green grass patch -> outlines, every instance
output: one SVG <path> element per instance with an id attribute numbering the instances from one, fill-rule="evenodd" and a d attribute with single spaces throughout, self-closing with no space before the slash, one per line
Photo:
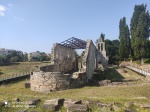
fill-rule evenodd
<path id="1" fill-rule="evenodd" d="M 47 65 L 51 63 L 43 62 L 15 62 L 17 63 L 13 63 L 8 66 L 0 66 L 0 78 L 2 78 L 14 76 L 18 74 L 22 75 L 20 74 L 26 74 L 30 72 L 31 71 L 32 71 L 36 70 L 36 66 L 38 66 Z"/>
<path id="2" fill-rule="evenodd" d="M 98 101 L 109 103 L 118 102 L 124 105 L 125 102 L 136 102 L 140 104 L 148 104 L 150 99 L 150 93 L 149 95 L 150 88 L 150 84 L 145 85 L 141 86 L 140 85 L 130 86 L 124 86 L 108 87 L 102 86 L 104 87 L 86 87 L 74 89 L 65 90 L 63 91 L 59 91 L 48 93 L 40 93 L 32 91 L 29 89 L 24 88 L 24 83 L 28 81 L 22 81 L 14 84 L 12 84 L 0 86 L 0 101 L 4 100 L 8 100 L 12 101 L 13 99 L 18 97 L 23 102 L 28 100 L 29 99 L 34 99 L 39 98 L 43 101 L 39 104 L 43 104 L 44 101 L 49 99 L 56 98 L 69 98 L 87 100 L 100 100 Z M 35 109 L 36 110 L 42 111 L 38 105 Z M 34 110 L 32 107 L 31 110 L 33 109 Z M 65 108 L 62 109 L 65 110 Z M 15 112 L 15 109 L 14 110 Z"/>
<path id="3" fill-rule="evenodd" d="M 110 67 L 109 69 L 108 67 L 108 70 L 103 71 L 99 69 L 97 69 L 94 71 L 93 78 L 96 80 L 104 80 L 108 79 L 106 80 L 119 79 L 124 79 L 124 77 L 120 74 L 117 72 L 115 68 Z"/>
<path id="4" fill-rule="evenodd" d="M 150 59 L 144 59 L 144 63 L 149 64 L 150 64 Z"/>

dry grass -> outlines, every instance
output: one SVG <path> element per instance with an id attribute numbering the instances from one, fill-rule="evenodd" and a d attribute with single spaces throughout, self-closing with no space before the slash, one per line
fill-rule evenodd
<path id="1" fill-rule="evenodd" d="M 125 102 L 135 102 L 139 104 L 150 104 L 150 93 L 149 95 L 150 89 L 150 83 L 144 84 L 133 85 L 127 86 L 111 86 L 93 87 L 87 87 L 72 89 L 67 90 L 59 91 L 48 93 L 40 93 L 29 90 L 31 89 L 24 88 L 24 83 L 27 82 L 28 82 L 28 80 L 24 80 L 16 83 L 5 85 L 1 85 L 0 88 L 0 101 L 5 100 L 11 100 L 18 97 L 19 99 L 20 97 L 21 101 L 25 101 L 28 99 L 40 98 L 42 100 L 42 104 L 46 99 L 57 98 L 65 98 L 84 99 L 96 100 L 100 100 L 102 102 L 111 102 L 109 103 L 115 102 L 119 102 L 124 105 Z M 107 76 L 106 77 L 110 76 L 111 78 L 122 77 L 127 78 L 131 78 L 142 77 L 140 76 L 134 72 L 130 71 L 132 70 L 127 70 L 128 75 L 120 72 L 119 71 L 116 77 L 115 74 L 118 72 L 114 69 L 108 69 L 110 70 L 105 73 L 107 73 Z M 143 112 L 149 112 L 146 110 L 140 110 Z M 102 74 L 105 75 L 106 75 L 106 74 Z"/>
<path id="2" fill-rule="evenodd" d="M 34 70 L 37 68 L 34 66 L 45 65 L 50 63 L 36 62 L 19 62 L 17 63 L 12 63 L 11 65 L 7 66 L 0 66 L 0 78 L 7 77 L 18 74 L 22 74 L 29 73 L 29 72 Z"/>
<path id="3" fill-rule="evenodd" d="M 24 88 L 24 83 L 28 81 L 22 81 L 17 83 L 6 85 L 4 85 L 0 86 L 0 99 L 3 100 L 8 98 L 22 97 L 20 98 L 27 97 L 40 97 L 45 99 L 46 98 L 58 98 L 56 97 L 63 98 L 78 98 L 85 99 L 83 98 L 99 99 L 105 101 L 112 101 L 112 102 L 117 100 L 121 101 L 126 100 L 140 100 L 148 102 L 149 99 L 150 101 L 150 93 L 149 95 L 150 88 L 150 84 L 148 83 L 144 85 L 125 86 L 111 86 L 93 87 L 86 87 L 74 89 L 66 90 L 62 91 L 58 91 L 49 93 L 40 93 L 32 91 L 29 89 Z"/>

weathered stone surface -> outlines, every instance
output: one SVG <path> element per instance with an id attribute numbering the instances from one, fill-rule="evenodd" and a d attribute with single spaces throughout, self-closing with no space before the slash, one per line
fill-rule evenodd
<path id="1" fill-rule="evenodd" d="M 30 88 L 30 83 L 25 83 L 24 86 L 25 84 L 25 88 Z"/>
<path id="2" fill-rule="evenodd" d="M 51 100 L 47 100 L 43 103 L 46 105 L 52 105 L 50 104 L 54 105 L 58 105 L 63 106 L 65 99 L 49 99 Z"/>
<path id="3" fill-rule="evenodd" d="M 27 110 L 18 110 L 15 112 L 27 112 Z"/>
<path id="4" fill-rule="evenodd" d="M 116 102 L 114 102 L 113 106 L 112 104 L 112 109 L 113 111 L 118 112 L 122 110 L 122 105 L 120 103 Z"/>
<path id="5" fill-rule="evenodd" d="M 39 103 L 40 102 L 42 101 L 39 99 L 32 99 L 28 101 L 28 105 L 35 105 Z"/>
<path id="6" fill-rule="evenodd" d="M 127 107 L 133 106 L 134 104 L 134 102 L 126 102 L 125 105 Z"/>
<path id="7" fill-rule="evenodd" d="M 27 111 L 30 112 L 38 112 L 38 110 L 29 110 L 31 111 Z"/>
<path id="8" fill-rule="evenodd" d="M 81 104 L 69 104 L 67 108 L 67 112 L 87 112 L 88 110 L 88 109 L 87 105 Z"/>
<path id="9" fill-rule="evenodd" d="M 40 67 L 38 67 L 38 70 L 32 74 L 31 73 L 30 80 L 31 86 L 31 90 L 41 92 L 49 92 L 58 90 L 62 90 L 70 88 L 74 88 L 77 87 L 82 86 L 90 80 L 92 79 L 94 70 L 97 68 L 99 63 L 102 63 L 103 69 L 106 69 L 107 67 L 107 60 L 105 47 L 101 49 L 99 49 L 93 44 L 92 40 L 88 40 L 86 44 L 86 47 L 84 55 L 82 58 L 80 71 L 74 73 L 72 78 L 69 77 L 69 75 L 64 75 L 62 74 L 73 70 L 77 70 L 77 59 L 76 55 L 75 50 L 68 47 L 66 47 L 56 43 L 53 46 L 51 54 L 51 65 L 44 66 Z M 99 44 L 103 44 L 103 46 L 105 46 L 105 42 L 101 39 L 98 40 L 101 40 L 97 44 L 99 47 Z"/>
<path id="10" fill-rule="evenodd" d="M 59 110 L 60 108 L 60 106 L 59 105 L 49 104 L 45 104 L 40 107 L 45 111 L 51 112 L 55 112 Z"/>
<path id="11" fill-rule="evenodd" d="M 5 103 L 4 102 L 0 102 L 0 107 L 6 106 L 5 105 Z"/>
<path id="12" fill-rule="evenodd" d="M 109 103 L 101 103 L 101 102 L 97 104 L 98 106 L 103 107 L 111 107 L 113 105 Z"/>
<path id="13" fill-rule="evenodd" d="M 52 52 L 51 51 L 52 56 L 51 63 L 54 63 L 55 65 L 54 69 L 56 69 L 53 71 L 57 72 L 55 71 L 59 72 L 57 71 L 62 72 L 67 72 L 73 69 L 76 69 L 77 65 L 76 67 L 76 57 L 75 50 L 68 47 L 65 47 L 56 43 L 56 44 L 53 45 Z"/>
<path id="14" fill-rule="evenodd" d="M 63 90 L 68 88 L 69 86 L 69 81 L 68 81 L 64 78 L 62 73 L 58 72 L 33 72 L 33 76 L 32 74 L 30 79 L 31 85 L 31 90 L 41 92 L 49 92 L 59 90 Z"/>
<path id="15" fill-rule="evenodd" d="M 82 100 L 69 99 L 66 99 L 64 102 L 64 107 L 68 107 L 68 105 L 73 104 L 82 104 Z"/>
<path id="16" fill-rule="evenodd" d="M 129 108 L 125 109 L 125 112 L 138 112 L 136 109 L 132 108 Z"/>
<path id="17" fill-rule="evenodd" d="M 18 98 L 14 98 L 13 101 L 15 102 L 19 102 L 21 100 Z"/>
<path id="18" fill-rule="evenodd" d="M 104 80 L 99 82 L 99 86 L 106 86 L 111 83 L 111 80 Z"/>
<path id="19" fill-rule="evenodd" d="M 144 105 L 140 105 L 140 107 L 146 109 L 150 109 L 150 104 L 142 104 Z"/>
<path id="20" fill-rule="evenodd" d="M 89 100 L 83 100 L 82 103 L 87 105 L 90 106 L 95 106 L 93 105 L 97 106 L 98 102 L 99 103 L 101 102 L 98 100 L 93 100 L 95 101 Z"/>

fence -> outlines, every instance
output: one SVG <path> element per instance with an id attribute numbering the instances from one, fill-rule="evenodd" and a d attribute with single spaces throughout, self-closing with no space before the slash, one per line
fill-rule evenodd
<path id="1" fill-rule="evenodd" d="M 0 77 L 0 82 L 4 82 L 10 80 L 17 79 L 23 77 L 30 76 L 31 71 L 30 73 L 30 71 L 22 73 L 21 73 L 9 75 L 3 75 L 3 77 Z"/>
<path id="2" fill-rule="evenodd" d="M 149 74 L 148 69 L 144 69 L 142 70 L 129 66 L 125 66 L 128 68 L 141 74 L 146 76 L 150 76 L 150 72 Z"/>

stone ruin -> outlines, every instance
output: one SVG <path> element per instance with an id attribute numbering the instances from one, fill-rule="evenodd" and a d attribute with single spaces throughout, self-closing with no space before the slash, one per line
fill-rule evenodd
<path id="1" fill-rule="evenodd" d="M 37 71 L 34 71 L 32 75 L 31 73 L 30 80 L 31 86 L 31 90 L 39 92 L 49 92 L 54 91 L 61 90 L 78 87 L 83 85 L 87 83 L 89 81 L 87 80 L 92 80 L 93 74 L 95 69 L 99 67 L 100 63 L 104 70 L 107 69 L 107 62 L 108 60 L 106 56 L 105 44 L 100 38 L 96 46 L 103 45 L 103 49 L 97 49 L 97 47 L 93 44 L 92 40 L 90 40 L 84 41 L 76 38 L 72 38 L 72 43 L 66 44 L 61 44 L 57 43 L 53 45 L 51 53 L 51 63 L 50 65 L 38 67 Z M 71 71 L 75 71 L 78 70 L 78 60 L 76 56 L 75 50 L 77 47 L 78 49 L 80 45 L 82 49 L 83 48 L 85 47 L 85 52 L 81 62 L 81 67 L 78 72 L 74 72 L 72 75 L 68 74 L 67 73 Z"/>

